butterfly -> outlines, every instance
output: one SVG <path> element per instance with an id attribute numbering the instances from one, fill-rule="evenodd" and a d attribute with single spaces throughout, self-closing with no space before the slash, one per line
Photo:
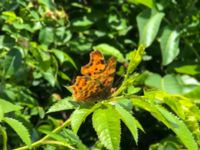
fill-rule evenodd
<path id="1" fill-rule="evenodd" d="M 114 77 L 116 70 L 116 59 L 113 57 L 109 58 L 107 62 L 105 61 L 104 57 L 100 51 L 94 51 L 90 53 L 90 59 L 89 63 L 82 67 L 81 68 L 81 72 L 82 76 L 77 76 L 75 80 L 75 82 L 71 87 L 73 90 L 73 95 L 74 99 L 78 102 L 85 101 L 93 101 L 100 100 L 108 98 L 111 94 L 112 82 L 113 84 Z"/>

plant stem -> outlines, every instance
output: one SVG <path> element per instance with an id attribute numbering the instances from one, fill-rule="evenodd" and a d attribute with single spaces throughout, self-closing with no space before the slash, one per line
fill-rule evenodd
<path id="1" fill-rule="evenodd" d="M 6 132 L 2 126 L 0 124 L 0 132 L 3 138 L 3 150 L 7 150 L 7 136 Z"/>
<path id="2" fill-rule="evenodd" d="M 52 133 L 56 133 L 63 129 L 64 128 L 68 125 L 69 125 L 69 124 L 71 121 L 70 117 L 69 119 L 65 121 L 62 125 L 53 130 Z M 31 148 L 38 146 L 44 142 L 44 141 L 50 137 L 51 136 L 47 135 L 45 136 L 41 139 L 35 142 L 31 145 Z M 30 148 L 28 146 L 24 146 L 19 148 L 13 149 L 16 150 L 25 150 Z"/>

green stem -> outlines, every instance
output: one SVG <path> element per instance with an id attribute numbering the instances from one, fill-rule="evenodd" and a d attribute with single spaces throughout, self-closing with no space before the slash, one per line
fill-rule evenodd
<path id="1" fill-rule="evenodd" d="M 68 125 L 69 125 L 69 124 L 71 121 L 70 117 L 69 119 L 65 121 L 62 125 L 53 130 L 52 133 L 56 133 L 60 131 Z M 36 147 L 40 145 L 51 136 L 47 135 L 45 136 L 41 139 L 35 142 L 31 145 L 31 149 L 32 148 Z M 16 150 L 25 150 L 30 148 L 28 146 L 24 146 L 19 148 L 13 149 Z"/>
<path id="2" fill-rule="evenodd" d="M 70 149 L 74 149 L 75 148 L 70 145 L 62 142 L 49 140 L 47 140 L 41 143 L 42 144 L 46 144 L 50 145 L 48 144 L 55 145 L 60 145 L 64 147 L 66 147 Z"/>
<path id="3" fill-rule="evenodd" d="M 112 97 L 115 97 L 121 94 L 121 92 L 123 92 L 125 90 L 127 82 L 128 74 L 126 74 L 123 81 L 121 85 L 117 90 L 117 91 L 112 94 Z"/>
<path id="4" fill-rule="evenodd" d="M 7 150 L 7 136 L 6 132 L 2 126 L 0 124 L 0 134 L 2 135 L 3 139 L 3 150 Z"/>

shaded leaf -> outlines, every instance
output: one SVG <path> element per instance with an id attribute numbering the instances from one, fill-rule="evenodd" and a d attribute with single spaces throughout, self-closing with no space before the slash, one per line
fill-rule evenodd
<path id="1" fill-rule="evenodd" d="M 44 44 L 48 44 L 47 45 L 53 42 L 54 40 L 54 32 L 53 28 L 47 27 L 45 28 L 41 30 L 40 29 L 39 36 L 39 41 Z"/>
<path id="2" fill-rule="evenodd" d="M 71 57 L 66 53 L 60 50 L 56 49 L 52 49 L 52 51 L 58 59 L 59 59 L 60 63 L 64 63 L 66 61 L 70 62 L 74 67 L 75 68 L 77 69 L 77 67 L 75 63 Z"/>

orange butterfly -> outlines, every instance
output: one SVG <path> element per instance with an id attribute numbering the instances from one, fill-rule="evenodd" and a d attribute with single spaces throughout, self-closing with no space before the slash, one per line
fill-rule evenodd
<path id="1" fill-rule="evenodd" d="M 76 101 L 80 102 L 81 101 L 92 101 L 104 99 L 108 98 L 111 94 L 112 82 L 113 84 L 114 77 L 116 70 L 116 60 L 114 57 L 108 58 L 110 59 L 106 63 L 103 55 L 98 51 L 94 51 L 90 53 L 90 59 L 89 63 L 82 67 L 81 68 L 81 74 L 84 76 L 77 76 L 74 84 L 71 86 L 73 90 L 73 97 L 74 97 Z"/>

